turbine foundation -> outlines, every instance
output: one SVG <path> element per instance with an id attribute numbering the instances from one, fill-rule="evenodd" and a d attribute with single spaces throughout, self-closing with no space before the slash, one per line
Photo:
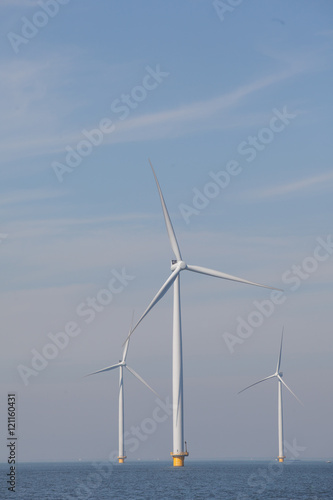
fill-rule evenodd
<path id="1" fill-rule="evenodd" d="M 121 465 L 122 462 L 123 464 L 124 462 L 127 457 L 125 456 L 118 456 L 118 461 Z"/>
<path id="2" fill-rule="evenodd" d="M 173 458 L 173 466 L 177 467 L 181 467 L 184 466 L 184 458 L 190 454 L 186 451 L 173 454 L 175 453 L 171 452 L 170 454 Z"/>
<path id="3" fill-rule="evenodd" d="M 287 457 L 283 456 L 279 457 L 281 456 L 278 457 L 278 462 L 283 463 L 285 458 Z"/>

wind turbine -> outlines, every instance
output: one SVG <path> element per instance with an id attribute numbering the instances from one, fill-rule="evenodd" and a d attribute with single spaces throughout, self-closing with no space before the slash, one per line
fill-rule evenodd
<path id="1" fill-rule="evenodd" d="M 171 267 L 172 273 L 158 292 L 132 330 L 129 335 L 130 336 L 149 312 L 165 294 L 173 284 L 174 288 L 173 311 L 173 362 L 172 377 L 173 411 L 173 451 L 170 453 L 173 458 L 173 466 L 184 466 L 184 457 L 189 455 L 184 444 L 183 398 L 183 374 L 182 351 L 181 311 L 180 294 L 180 273 L 185 270 L 215 277 L 267 288 L 272 288 L 267 286 L 252 282 L 221 272 L 198 266 L 187 264 L 182 258 L 178 243 L 159 183 L 152 165 L 149 160 L 158 190 L 171 247 L 176 258 L 171 261 Z"/>
<path id="2" fill-rule="evenodd" d="M 146 381 L 131 368 L 127 365 L 126 360 L 129 344 L 129 336 L 125 342 L 123 351 L 122 358 L 119 362 L 113 365 L 86 375 L 89 376 L 119 368 L 119 424 L 118 428 L 119 442 L 119 454 L 118 459 L 119 463 L 123 463 L 126 458 L 124 446 L 124 398 L 123 375 L 123 369 L 125 368 L 137 378 L 141 382 L 147 387 L 157 396 L 159 395 L 150 387 Z"/>
<path id="3" fill-rule="evenodd" d="M 283 329 L 282 331 L 281 340 L 280 351 L 278 359 L 277 366 L 275 373 L 249 386 L 242 390 L 238 394 L 243 392 L 253 386 L 272 378 L 277 378 L 278 382 L 278 441 L 279 451 L 278 462 L 284 462 L 285 454 L 284 456 L 284 452 L 283 423 L 283 416 L 282 393 L 282 385 L 284 385 L 288 390 L 296 399 L 299 403 L 303 405 L 303 404 L 290 388 L 287 385 L 282 378 L 284 373 L 280 371 L 281 359 L 283 339 Z"/>

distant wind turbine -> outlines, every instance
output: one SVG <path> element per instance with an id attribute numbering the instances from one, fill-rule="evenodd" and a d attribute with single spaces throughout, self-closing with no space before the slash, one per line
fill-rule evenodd
<path id="1" fill-rule="evenodd" d="M 100 370 L 94 372 L 87 375 L 89 376 L 119 368 L 119 425 L 118 429 L 119 439 L 119 454 L 118 459 L 119 463 L 123 463 L 126 458 L 124 446 L 124 398 L 123 375 L 123 368 L 125 368 L 137 378 L 141 382 L 147 387 L 157 396 L 159 395 L 150 387 L 146 381 L 131 368 L 126 364 L 126 359 L 128 351 L 129 343 L 129 336 L 125 341 L 122 358 L 118 363 Z"/>
<path id="2" fill-rule="evenodd" d="M 149 312 L 165 294 L 173 284 L 174 286 L 173 315 L 173 369 L 172 374 L 173 380 L 172 384 L 173 390 L 173 450 L 171 454 L 174 466 L 183 466 L 185 457 L 188 453 L 184 443 L 183 402 L 183 373 L 182 350 L 181 312 L 180 293 L 180 272 L 186 270 L 210 276 L 266 288 L 272 288 L 267 286 L 245 280 L 225 273 L 194 265 L 190 265 L 183 261 L 179 247 L 172 224 L 159 183 L 152 165 L 149 160 L 158 190 L 170 243 L 176 259 L 171 261 L 171 267 L 172 273 L 155 296 L 143 314 L 130 333 L 129 337 Z"/>
<path id="3" fill-rule="evenodd" d="M 278 462 L 284 462 L 285 455 L 284 454 L 284 448 L 283 425 L 283 416 L 282 393 L 282 384 L 286 387 L 289 392 L 294 396 L 299 403 L 303 405 L 303 404 L 290 388 L 287 385 L 282 378 L 284 373 L 280 371 L 281 360 L 283 337 L 283 329 L 282 331 L 281 340 L 280 351 L 278 359 L 276 371 L 274 374 L 267 377 L 249 386 L 242 390 L 237 394 L 239 394 L 252 387 L 260 383 L 273 378 L 277 378 L 278 382 L 278 441 L 279 451 Z"/>

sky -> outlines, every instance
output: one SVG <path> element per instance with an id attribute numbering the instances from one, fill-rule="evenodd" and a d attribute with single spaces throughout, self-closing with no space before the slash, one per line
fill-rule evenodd
<path id="1" fill-rule="evenodd" d="M 332 458 L 333 377 L 332 284 L 333 241 L 332 218 L 333 172 L 331 158 L 332 117 L 333 6 L 331 0 L 214 1 L 209 0 L 94 2 L 83 0 L 7 0 L 0 3 L 1 49 L 0 69 L 1 143 L 0 228 L 1 294 L 1 434 L 0 461 L 7 462 L 7 394 L 16 393 L 18 452 L 20 461 L 107 460 L 117 452 L 118 374 L 114 371 L 85 378 L 87 374 L 119 361 L 133 314 L 137 321 L 170 272 L 171 251 L 154 179 L 147 158 L 152 161 L 168 207 L 184 260 L 284 290 L 278 292 L 184 272 L 181 278 L 184 377 L 185 433 L 191 460 L 277 457 L 277 382 L 270 380 L 238 395 L 239 390 L 275 372 L 283 326 L 284 338 L 281 366 L 285 380 L 305 406 L 284 391 L 284 425 L 287 458 Z M 159 400 L 126 371 L 125 375 L 125 423 L 128 460 L 168 460 L 172 445 L 171 391 L 172 297 L 171 289 L 132 334 L 127 361 L 159 394 Z"/>

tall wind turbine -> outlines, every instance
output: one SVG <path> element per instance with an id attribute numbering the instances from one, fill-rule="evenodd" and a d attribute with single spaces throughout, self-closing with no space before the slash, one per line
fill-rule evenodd
<path id="1" fill-rule="evenodd" d="M 289 392 L 293 395 L 300 404 L 303 404 L 290 388 L 287 385 L 282 378 L 284 373 L 280 371 L 281 360 L 283 337 L 283 329 L 282 331 L 281 340 L 280 351 L 278 359 L 277 366 L 275 373 L 247 387 L 238 393 L 239 394 L 243 392 L 251 387 L 269 379 L 277 378 L 278 382 L 278 445 L 279 449 L 278 462 L 284 462 L 285 455 L 284 454 L 284 448 L 283 425 L 283 416 L 282 393 L 282 384 L 287 388 Z"/>
<path id="2" fill-rule="evenodd" d="M 123 353 L 122 358 L 118 363 L 113 365 L 89 374 L 86 376 L 90 376 L 95 374 L 109 371 L 115 369 L 119 368 L 119 425 L 118 429 L 119 441 L 119 454 L 118 459 L 119 463 L 123 463 L 126 458 L 124 446 L 124 398 L 123 375 L 123 369 L 125 368 L 137 378 L 141 382 L 147 387 L 157 396 L 159 395 L 149 386 L 147 382 L 131 368 L 127 365 L 126 360 L 129 344 L 129 338 L 127 338 L 124 345 Z"/>
<path id="3" fill-rule="evenodd" d="M 150 160 L 149 160 L 158 190 L 171 247 L 176 258 L 171 261 L 171 267 L 172 273 L 155 296 L 143 314 L 130 333 L 130 336 L 144 318 L 157 303 L 165 294 L 172 285 L 174 286 L 173 315 L 173 367 L 172 371 L 173 415 L 173 450 L 171 454 L 174 466 L 184 466 L 184 459 L 188 454 L 184 441 L 183 404 L 183 374 L 182 351 L 181 311 L 180 294 L 180 272 L 185 270 L 214 277 L 267 288 L 272 288 L 267 286 L 252 282 L 221 272 L 198 266 L 188 264 L 183 260 L 171 221 L 158 180 Z"/>

